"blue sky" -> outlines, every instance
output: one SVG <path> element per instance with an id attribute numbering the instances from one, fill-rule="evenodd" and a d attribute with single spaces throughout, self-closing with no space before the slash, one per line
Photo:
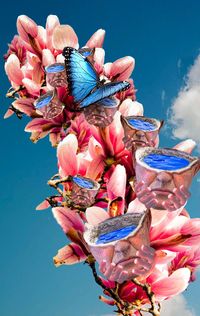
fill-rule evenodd
<path id="1" fill-rule="evenodd" d="M 47 139 L 43 140 L 36 145 L 32 144 L 29 140 L 29 134 L 24 132 L 24 128 L 27 122 L 26 118 L 21 121 L 13 117 L 9 120 L 1 121 L 1 180 L 1 218 L 0 222 L 1 246 L 0 277 L 1 283 L 0 296 L 1 316 L 66 316 L 70 315 L 79 316 L 100 316 L 111 313 L 112 308 L 98 301 L 101 290 L 93 281 L 91 274 L 87 266 L 82 264 L 68 267 L 55 268 L 52 262 L 52 258 L 58 249 L 66 244 L 65 237 L 60 228 L 53 219 L 50 211 L 36 212 L 34 207 L 45 197 L 51 193 L 46 183 L 50 176 L 56 172 L 56 156 Z M 81 45 L 85 44 L 90 35 L 99 28 L 103 28 L 107 31 L 105 43 L 106 61 L 112 61 L 126 55 L 132 55 L 136 60 L 136 66 L 133 76 L 137 90 L 137 98 L 144 106 L 146 115 L 167 120 L 167 112 L 184 84 L 184 77 L 199 54 L 200 42 L 200 21 L 199 17 L 200 7 L 200 2 L 194 1 L 141 1 L 129 0 L 125 2 L 109 1 L 94 2 L 77 0 L 73 1 L 23 1 L 17 2 L 13 1 L 5 2 L 1 12 L 0 26 L 1 34 L 1 56 L 6 52 L 7 46 L 16 32 L 16 20 L 18 15 L 25 14 L 29 16 L 41 25 L 45 25 L 46 16 L 50 14 L 57 14 L 62 24 L 70 24 L 77 32 Z M 188 301 L 189 307 L 198 313 L 198 295 L 200 288 L 200 282 L 199 277 L 196 282 L 190 286 L 184 295 Z M 200 196 L 200 183 L 196 179 L 192 186 L 192 197 L 188 203 L 188 209 L 193 217 L 198 217 L 198 203 Z M 4 98 L 4 93 L 10 87 L 1 63 L 1 119 L 10 101 Z M 161 146 L 170 147 L 178 142 L 172 138 L 172 128 L 168 125 L 161 134 Z"/>

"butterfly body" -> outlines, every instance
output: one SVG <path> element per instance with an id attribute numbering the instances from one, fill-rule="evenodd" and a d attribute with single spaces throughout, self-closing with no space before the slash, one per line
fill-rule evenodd
<path id="1" fill-rule="evenodd" d="M 125 81 L 115 82 L 111 82 L 105 83 L 105 79 L 100 80 L 98 75 L 92 64 L 88 58 L 80 53 L 75 48 L 67 47 L 63 49 L 63 54 L 65 58 L 65 62 L 69 91 L 74 98 L 74 102 L 78 104 L 80 108 L 84 108 L 88 106 L 97 102 L 104 106 L 116 106 L 116 102 L 114 102 L 112 96 L 121 91 L 128 89 L 131 85 Z"/>

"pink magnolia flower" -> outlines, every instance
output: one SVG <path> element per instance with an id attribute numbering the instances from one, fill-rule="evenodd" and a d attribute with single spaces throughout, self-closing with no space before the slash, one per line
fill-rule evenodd
<path id="1" fill-rule="evenodd" d="M 91 161 L 90 157 L 87 157 L 86 154 L 78 153 L 77 154 L 78 148 L 78 142 L 76 136 L 73 134 L 69 134 L 64 140 L 60 142 L 58 146 L 57 153 L 59 168 L 59 172 L 61 177 L 65 177 L 69 175 L 73 176 L 78 174 L 79 175 L 88 177 L 94 180 L 98 179 L 100 176 L 103 170 L 103 164 L 98 164 L 96 161 L 96 167 L 94 167 L 92 171 L 91 168 Z"/>
<path id="2" fill-rule="evenodd" d="M 77 49 L 79 45 L 78 44 L 78 39 L 76 34 L 71 26 L 67 25 L 57 25 L 54 30 L 52 36 L 52 42 L 54 49 L 55 49 L 59 52 L 62 52 L 63 48 L 67 46 L 72 47 Z"/>
<path id="3" fill-rule="evenodd" d="M 94 206 L 87 208 L 86 213 L 86 218 L 87 222 L 91 225 L 96 225 L 110 217 L 112 217 L 124 214 L 124 208 L 125 204 L 124 203 L 126 184 L 126 174 L 125 169 L 122 165 L 117 165 L 108 182 L 106 186 L 107 190 L 106 194 L 108 198 L 108 212 L 106 211 L 102 208 L 98 206 Z"/>
<path id="4" fill-rule="evenodd" d="M 151 228 L 150 234 L 151 246 L 157 249 L 165 249 L 172 250 L 176 252 L 182 251 L 189 246 L 193 248 L 193 250 L 199 248 L 200 236 L 200 219 L 191 219 L 185 216 L 181 215 L 174 216 L 170 216 L 170 213 L 166 212 L 163 216 L 161 221 Z"/>
<path id="5" fill-rule="evenodd" d="M 151 273 L 147 279 L 142 281 L 142 283 L 145 282 L 149 284 L 155 296 L 157 302 L 167 299 L 176 295 L 184 291 L 187 287 L 189 283 L 190 277 L 190 270 L 187 268 L 181 268 L 170 274 L 169 273 L 166 267 L 162 270 L 156 269 Z M 144 305 L 150 303 L 146 293 L 142 288 L 131 281 L 127 281 L 119 285 L 118 293 L 120 298 L 125 301 L 137 305 Z M 112 284 L 111 285 L 107 284 L 108 287 L 111 288 Z M 108 292 L 106 294 L 110 296 Z"/>
<path id="6" fill-rule="evenodd" d="M 36 142 L 44 137 L 49 134 L 49 137 L 52 144 L 52 146 L 57 146 L 60 141 L 66 136 L 65 130 L 63 124 L 64 116 L 64 112 L 58 116 L 53 119 L 36 118 L 31 121 L 26 125 L 25 130 L 27 132 L 32 132 L 31 137 L 30 139 L 34 142 Z"/>
<path id="7" fill-rule="evenodd" d="M 85 117 L 69 94 L 67 83 L 62 87 L 53 88 L 46 78 L 45 67 L 57 62 L 64 63 L 62 52 L 64 47 L 68 46 L 79 49 L 78 38 L 73 28 L 68 25 L 61 25 L 57 16 L 51 15 L 47 17 L 45 28 L 37 24 L 27 16 L 23 15 L 18 17 L 17 24 L 18 35 L 14 37 L 5 56 L 5 70 L 12 87 L 8 95 L 14 97 L 12 107 L 7 110 L 5 118 L 11 116 L 14 111 L 19 115 L 26 114 L 31 120 L 24 129 L 31 134 L 31 138 L 34 142 L 48 135 L 53 146 L 57 146 L 57 151 L 59 179 L 68 178 L 66 182 L 62 183 L 62 193 L 58 196 L 48 198 L 37 206 L 38 211 L 53 205 L 52 213 L 71 243 L 60 249 L 54 259 L 55 266 L 77 263 L 86 260 L 91 251 L 83 238 L 86 223 L 94 226 L 109 218 L 122 215 L 126 212 L 143 212 L 147 209 L 137 198 L 130 185 L 129 181 L 134 177 L 135 173 L 133 166 L 132 154 L 125 147 L 123 142 L 124 132 L 120 119 L 120 115 L 127 116 L 135 115 L 144 116 L 143 105 L 136 101 L 134 83 L 130 78 L 135 65 L 134 58 L 127 56 L 110 63 L 104 64 L 105 54 L 103 47 L 105 31 L 101 29 L 97 30 L 86 43 L 85 47 L 90 48 L 93 52 L 89 58 L 99 77 L 107 82 L 126 80 L 130 82 L 130 88 L 115 95 L 118 105 L 118 109 L 111 124 L 105 128 L 98 128 L 88 124 Z M 171 212 L 151 209 L 152 219 L 150 233 L 151 256 L 153 263 L 147 274 L 139 275 L 138 279 L 142 283 L 148 283 L 154 293 L 157 302 L 171 297 L 185 290 L 190 282 L 194 280 L 194 274 L 200 262 L 200 219 L 192 219 L 184 208 Z M 72 194 L 72 182 L 70 178 L 77 175 L 99 182 L 100 188 L 94 200 L 84 213 L 82 209 L 78 210 L 68 200 Z M 122 282 L 126 278 L 112 278 L 122 284 L 118 284 L 118 295 L 123 300 L 138 305 L 149 303 L 148 297 L 142 288 L 131 281 Z M 36 110 L 34 104 L 37 98 L 53 90 L 61 103 L 61 113 L 50 119 L 44 119 L 42 112 Z M 191 140 L 187 140 L 175 146 L 176 149 L 191 153 L 196 143 Z M 103 284 L 110 289 L 114 289 L 117 283 L 100 277 Z M 101 300 L 111 305 L 115 304 L 113 299 L 101 297 Z M 103 274 L 109 278 L 113 277 L 112 272 Z M 105 290 L 104 294 L 110 296 L 109 292 Z M 140 315 L 136 310 L 133 315 Z M 143 263 L 143 257 L 138 259 Z"/>
<path id="8" fill-rule="evenodd" d="M 11 54 L 15 54 L 18 58 L 20 62 L 21 66 L 22 65 L 25 63 L 26 59 L 26 49 L 23 45 L 23 43 L 21 37 L 17 35 L 16 34 L 10 44 L 8 44 L 9 48 L 7 52 L 4 56 L 4 58 L 6 61 Z"/>
<path id="9" fill-rule="evenodd" d="M 143 105 L 140 103 L 136 101 L 132 101 L 132 100 L 128 98 L 129 99 L 125 99 L 121 104 L 119 108 L 120 113 L 124 116 L 143 116 L 144 111 L 143 109 Z"/>
<path id="10" fill-rule="evenodd" d="M 24 41 L 30 43 L 31 39 L 33 39 L 37 37 L 38 33 L 38 27 L 36 23 L 31 19 L 28 17 L 24 15 L 20 15 L 17 20 L 17 29 L 20 36 Z"/>
<path id="11" fill-rule="evenodd" d="M 152 290 L 156 296 L 156 300 L 161 301 L 165 299 L 167 299 L 176 295 L 184 291 L 187 287 L 189 283 L 190 277 L 190 270 L 187 268 L 182 268 L 178 269 L 170 275 L 167 271 L 168 270 L 157 271 L 156 277 L 152 274 L 147 278 L 147 282 L 151 285 Z"/>
<path id="12" fill-rule="evenodd" d="M 32 133 L 31 139 L 35 142 L 49 134 L 53 146 L 56 146 L 59 141 L 66 135 L 66 129 L 72 116 L 70 110 L 74 108 L 73 100 L 69 96 L 66 87 L 56 89 L 59 99 L 65 107 L 62 114 L 49 120 L 39 118 L 34 108 L 33 104 L 36 99 L 47 92 L 53 89 L 45 79 L 45 67 L 57 62 L 65 62 L 61 52 L 66 45 L 78 49 L 78 38 L 72 27 L 68 25 L 60 25 L 59 19 L 53 15 L 47 16 L 46 28 L 39 26 L 31 19 L 24 15 L 20 15 L 17 21 L 17 28 L 19 35 L 14 37 L 6 56 L 6 60 L 5 69 L 12 86 L 18 92 L 17 107 L 13 106 L 13 110 L 17 110 L 20 106 L 20 115 L 25 114 L 34 119 L 26 126 L 25 130 Z M 111 64 L 109 71 L 104 72 L 104 60 L 105 52 L 102 48 L 105 32 L 104 30 L 100 29 L 92 35 L 92 36 L 85 45 L 90 48 L 95 48 L 93 64 L 98 74 L 103 76 L 105 80 L 128 80 L 134 67 L 134 59 L 128 56 L 120 59 Z M 133 98 L 133 90 L 131 85 L 130 91 L 117 94 L 118 100 L 123 100 L 127 97 Z M 74 128 L 79 136 L 79 141 L 83 143 L 83 148 L 85 148 L 87 137 L 80 136 L 81 132 L 77 132 L 77 128 L 73 122 L 70 131 Z M 12 115 L 12 108 L 5 113 L 6 118 Z M 24 103 L 26 97 L 26 104 L 30 104 L 28 110 Z M 81 126 L 86 125 L 82 120 Z"/>
<path id="13" fill-rule="evenodd" d="M 83 114 L 79 114 L 81 115 L 76 116 L 74 120 L 71 121 L 71 124 L 68 130 L 68 133 L 72 133 L 72 134 L 76 135 L 78 142 L 78 147 L 80 152 L 82 152 L 87 149 L 91 134 L 90 126 L 85 119 Z"/>
<path id="14" fill-rule="evenodd" d="M 195 279 L 195 273 L 197 269 L 197 268 L 200 264 L 200 248 L 194 249 L 192 247 L 188 247 L 188 250 L 187 248 L 184 250 L 176 254 L 176 256 L 173 261 L 172 261 L 169 269 L 171 272 L 183 267 L 186 267 L 190 270 L 191 274 L 191 281 L 194 281 Z"/>
<path id="15" fill-rule="evenodd" d="M 24 77 L 23 74 L 23 73 L 20 67 L 20 62 L 18 58 L 15 54 L 11 54 L 8 58 L 5 64 L 5 70 L 8 77 L 14 87 L 16 87 L 22 85 L 22 81 Z"/>
<path id="16" fill-rule="evenodd" d="M 56 266 L 63 264 L 73 264 L 85 260 L 89 254 L 87 246 L 82 236 L 84 229 L 84 224 L 79 214 L 74 210 L 69 209 L 66 207 L 56 207 L 52 209 L 52 211 L 54 216 L 59 225 L 61 226 L 64 232 L 67 236 L 72 242 L 72 243 L 60 249 L 57 254 L 54 258 L 54 262 Z"/>
<path id="17" fill-rule="evenodd" d="M 97 48 L 97 47 L 101 48 L 103 45 L 105 35 L 105 31 L 106 30 L 100 29 L 96 31 L 91 37 L 86 44 L 87 47 L 92 48 Z"/>
<path id="18" fill-rule="evenodd" d="M 83 233 L 84 231 L 84 224 L 80 216 L 75 210 L 71 210 L 65 207 L 56 207 L 51 209 L 55 218 L 58 223 L 62 228 L 65 234 L 68 234 L 72 228 L 77 232 Z"/>
<path id="19" fill-rule="evenodd" d="M 91 125 L 91 131 L 93 136 L 97 142 L 101 145 L 101 150 L 97 151 L 101 157 L 102 161 L 105 161 L 108 165 L 114 163 L 123 164 L 127 171 L 128 177 L 134 174 L 133 168 L 132 155 L 127 149 L 126 151 L 123 141 L 124 131 L 120 119 L 120 113 L 117 111 L 115 114 L 113 122 L 110 125 L 103 129 L 99 129 Z M 92 157 L 97 158 L 96 152 L 89 147 L 89 151 Z"/>
<path id="20" fill-rule="evenodd" d="M 133 70 L 135 65 L 135 59 L 129 56 L 127 56 L 117 60 L 113 63 L 109 63 L 108 65 L 105 65 L 105 68 L 104 73 L 107 78 L 111 80 L 115 80 L 117 79 L 118 81 L 123 80 L 121 81 L 129 79 L 130 76 Z"/>
<path id="21" fill-rule="evenodd" d="M 79 245 L 75 243 L 70 243 L 70 244 L 63 247 L 64 248 L 59 249 L 57 255 L 53 258 L 55 266 L 58 267 L 61 265 L 69 265 L 81 262 L 85 260 L 86 260 L 87 256 Z"/>

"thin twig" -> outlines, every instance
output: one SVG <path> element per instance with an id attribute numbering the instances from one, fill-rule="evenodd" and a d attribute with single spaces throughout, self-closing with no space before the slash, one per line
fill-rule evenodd
<path id="1" fill-rule="evenodd" d="M 6 95 L 6 97 L 10 98 L 14 98 L 16 93 L 17 93 L 23 90 L 24 89 L 26 88 L 23 86 L 19 86 L 18 88 L 14 89 L 11 87 L 8 91 Z"/>
<path id="2" fill-rule="evenodd" d="M 101 280 L 101 279 L 97 274 L 96 268 L 95 266 L 95 262 L 93 259 L 92 261 L 88 260 L 87 262 L 92 271 L 94 278 L 97 284 L 101 286 L 105 291 L 109 293 L 111 297 L 115 300 L 118 311 L 116 311 L 122 315 L 127 315 L 125 314 L 124 314 L 123 305 L 124 307 L 124 302 L 120 299 L 118 295 L 115 291 L 111 289 L 106 287 Z"/>
<path id="3" fill-rule="evenodd" d="M 135 284 L 141 287 L 142 287 L 142 288 L 146 293 L 149 299 L 151 306 L 151 308 L 147 310 L 149 311 L 147 312 L 151 313 L 154 316 L 160 316 L 160 304 L 158 308 L 157 307 L 155 299 L 155 296 L 151 289 L 150 285 L 146 283 L 144 284 L 141 283 L 135 278 L 131 281 Z M 142 310 L 141 308 L 140 310 Z"/>

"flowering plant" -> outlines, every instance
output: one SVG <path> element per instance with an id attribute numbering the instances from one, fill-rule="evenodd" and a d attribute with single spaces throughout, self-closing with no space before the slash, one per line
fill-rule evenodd
<path id="1" fill-rule="evenodd" d="M 31 140 L 35 142 L 48 135 L 52 146 L 57 147 L 58 171 L 47 183 L 56 190 L 56 194 L 48 197 L 38 206 L 37 211 L 50 207 L 56 220 L 70 241 L 67 245 L 60 249 L 54 259 L 55 266 L 74 264 L 84 262 L 90 267 L 95 280 L 101 287 L 105 296 L 99 296 L 102 301 L 117 308 L 118 315 L 143 315 L 143 311 L 159 316 L 161 307 L 160 302 L 180 293 L 185 290 L 190 282 L 195 280 L 195 272 L 200 262 L 200 219 L 192 219 L 184 207 L 189 197 L 188 188 L 192 178 L 200 168 L 199 160 L 190 156 L 195 144 L 192 140 L 187 140 L 177 145 L 174 149 L 179 157 L 183 151 L 190 161 L 191 167 L 169 176 L 169 172 L 155 173 L 152 179 L 153 168 L 143 170 L 135 160 L 135 153 L 138 148 L 148 146 L 155 148 L 159 145 L 159 131 L 163 123 L 156 120 L 145 118 L 142 104 L 136 101 L 136 92 L 133 81 L 130 77 L 134 68 L 135 60 L 128 56 L 111 63 L 104 63 L 105 52 L 102 47 L 106 31 L 100 29 L 94 33 L 83 48 L 79 48 L 78 37 L 70 25 L 60 25 L 58 17 L 50 15 L 47 19 L 46 28 L 39 26 L 27 16 L 19 16 L 17 22 L 18 35 L 14 37 L 5 56 L 5 70 L 11 84 L 6 96 L 14 100 L 5 115 L 5 119 L 14 114 L 20 118 L 26 115 L 31 119 L 24 130 L 31 133 Z M 74 61 L 67 63 L 62 53 L 65 47 L 69 48 L 82 62 L 93 69 L 97 77 L 107 83 L 127 82 L 127 89 L 117 91 L 111 96 L 115 103 L 113 113 L 105 105 L 104 112 L 97 102 L 90 103 L 87 109 L 82 109 L 76 101 L 68 67 L 72 67 Z M 91 247 L 91 232 L 114 220 L 117 225 L 127 218 L 141 218 L 144 213 L 147 219 L 146 232 L 131 235 L 130 239 L 118 238 L 115 244 L 111 240 L 110 247 Z M 142 128 L 130 126 L 134 120 L 154 125 L 154 129 L 149 132 Z M 54 76 L 49 70 L 51 65 L 65 65 L 64 71 L 56 72 Z M 132 250 L 126 255 L 123 246 L 128 243 Z M 137 232 L 141 232 L 143 222 L 139 221 Z M 47 95 L 51 97 L 48 106 L 44 101 Z M 156 180 L 161 184 L 160 190 L 155 186 Z M 113 260 L 119 252 L 120 261 Z M 99 263 L 100 276 L 97 272 L 96 263 Z M 164 194 L 156 191 L 161 191 L 166 185 Z M 131 259 L 131 265 L 123 263 Z M 137 252 L 131 252 L 135 246 Z M 170 182 L 170 188 L 165 184 Z M 90 96 L 94 93 L 91 88 Z M 120 227 L 121 231 L 127 227 Z M 42 101 L 42 107 L 38 106 Z M 137 180 L 142 177 L 143 181 Z M 77 62 L 76 67 L 80 66 Z"/>

